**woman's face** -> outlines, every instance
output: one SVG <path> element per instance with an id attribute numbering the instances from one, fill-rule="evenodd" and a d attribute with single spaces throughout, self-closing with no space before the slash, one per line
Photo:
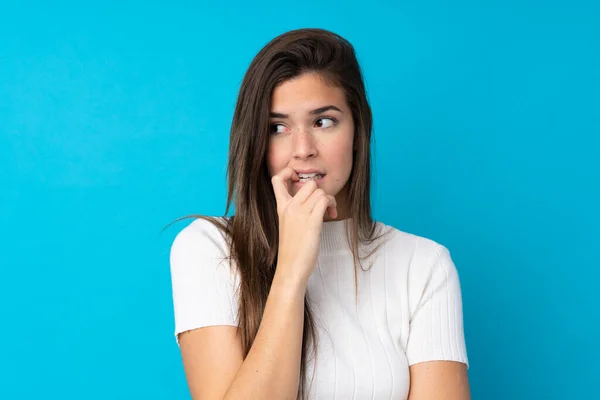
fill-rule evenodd
<path id="1" fill-rule="evenodd" d="M 330 85 L 316 73 L 307 73 L 278 85 L 273 92 L 270 125 L 271 130 L 267 156 L 267 161 L 270 177 L 287 167 L 292 167 L 302 179 L 302 172 L 317 171 L 323 178 L 316 177 L 318 186 L 328 194 L 335 196 L 338 204 L 338 219 L 346 218 L 345 207 L 347 196 L 347 185 L 353 165 L 353 152 L 354 122 L 342 89 Z M 290 195 L 294 196 L 302 186 L 303 182 L 294 182 Z"/>

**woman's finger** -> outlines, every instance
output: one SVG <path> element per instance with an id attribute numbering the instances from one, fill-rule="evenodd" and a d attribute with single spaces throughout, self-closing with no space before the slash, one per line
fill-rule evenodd
<path id="1" fill-rule="evenodd" d="M 327 201 L 327 207 L 334 207 L 338 205 L 334 196 L 328 195 L 326 193 L 323 189 L 316 189 L 306 201 L 306 205 L 311 213 L 315 211 L 314 210 L 321 198 L 325 198 Z"/>
<path id="2" fill-rule="evenodd" d="M 283 169 L 275 175 L 271 179 L 276 199 L 278 205 L 285 205 L 292 197 L 289 190 L 290 186 L 289 181 L 300 180 L 296 173 L 292 168 L 288 167 Z"/>
<path id="3" fill-rule="evenodd" d="M 326 196 L 318 196 L 315 200 L 314 206 L 311 213 L 311 217 L 315 218 L 317 220 L 321 221 L 324 216 L 326 211 L 330 209 L 334 209 L 328 214 L 333 218 L 337 217 L 337 204 L 335 198 L 332 196 L 328 195 Z M 335 216 L 332 215 L 335 214 Z"/>

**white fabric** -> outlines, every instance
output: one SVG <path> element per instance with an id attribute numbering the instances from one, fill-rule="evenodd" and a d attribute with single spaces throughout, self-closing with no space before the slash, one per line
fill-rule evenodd
<path id="1" fill-rule="evenodd" d="M 358 268 L 358 304 L 356 304 L 352 253 L 345 239 L 344 221 L 324 222 L 317 267 L 308 282 L 307 295 L 312 303 L 318 329 L 317 359 L 308 361 L 307 384 L 311 387 L 309 399 L 406 399 L 409 391 L 409 366 L 420 362 L 436 360 L 451 360 L 468 364 L 463 328 L 462 300 L 458 273 L 447 249 L 434 241 L 398 230 L 378 222 L 378 228 L 392 229 L 385 242 L 363 266 L 367 271 Z M 174 240 L 171 250 L 171 268 L 175 321 L 175 336 L 184 331 L 206 326 L 221 325 L 237 326 L 237 287 L 240 279 L 235 271 L 230 271 L 226 257 L 228 248 L 224 236 L 210 223 L 199 218 L 183 229 Z"/>

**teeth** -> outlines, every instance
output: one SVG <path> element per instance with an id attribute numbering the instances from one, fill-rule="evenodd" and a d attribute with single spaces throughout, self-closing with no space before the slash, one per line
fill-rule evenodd
<path id="1" fill-rule="evenodd" d="M 299 175 L 300 181 L 300 182 L 304 182 L 312 180 L 317 180 L 323 177 L 321 174 L 318 174 L 314 173 L 316 174 L 309 174 L 303 175 L 305 174 Z"/>

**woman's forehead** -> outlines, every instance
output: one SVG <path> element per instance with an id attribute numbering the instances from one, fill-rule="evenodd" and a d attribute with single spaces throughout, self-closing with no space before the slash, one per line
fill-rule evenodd
<path id="1" fill-rule="evenodd" d="M 297 113 L 308 114 L 317 109 L 330 105 L 335 106 L 341 110 L 345 105 L 345 97 L 342 89 L 331 85 L 315 74 L 307 74 L 284 82 L 277 86 L 273 92 L 271 104 L 271 113 L 290 114 Z"/>

